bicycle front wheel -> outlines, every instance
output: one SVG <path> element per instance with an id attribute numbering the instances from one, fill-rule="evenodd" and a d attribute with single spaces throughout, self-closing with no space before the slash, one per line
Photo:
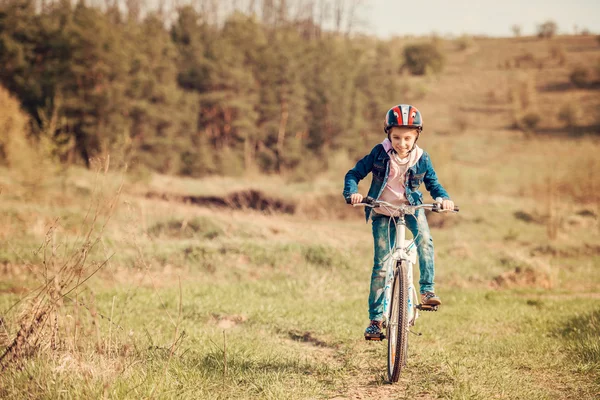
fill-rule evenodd
<path id="1" fill-rule="evenodd" d="M 399 261 L 399 265 L 395 272 L 392 287 L 391 300 L 390 309 L 391 309 L 389 321 L 387 327 L 388 349 L 388 380 L 391 382 L 397 382 L 399 378 L 401 370 L 406 364 L 408 345 L 408 301 L 409 299 L 406 263 Z"/>

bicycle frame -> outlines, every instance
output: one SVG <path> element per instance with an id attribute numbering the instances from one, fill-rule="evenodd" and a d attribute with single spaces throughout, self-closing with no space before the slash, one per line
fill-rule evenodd
<path id="1" fill-rule="evenodd" d="M 414 325 L 419 315 L 419 310 L 436 311 L 437 305 L 432 306 L 419 304 L 419 301 L 413 280 L 413 266 L 416 262 L 416 241 L 418 234 L 411 240 L 406 240 L 406 215 L 417 215 L 418 210 L 426 208 L 435 212 L 452 211 L 458 212 L 458 207 L 454 206 L 454 210 L 441 210 L 441 200 L 436 200 L 436 204 L 404 205 L 395 205 L 367 197 L 364 203 L 357 203 L 353 206 L 382 207 L 392 215 L 389 223 L 394 223 L 396 231 L 395 241 L 388 254 L 384 264 L 386 275 L 384 287 L 383 310 L 383 322 L 388 332 L 388 377 L 391 382 L 397 382 L 402 368 L 406 366 L 408 343 L 408 335 L 410 327 Z M 381 336 L 372 339 L 365 334 L 366 340 L 381 340 Z M 388 224 L 388 235 L 390 227 Z"/>
<path id="2" fill-rule="evenodd" d="M 436 212 L 442 212 L 451 211 L 458 212 L 458 207 L 454 206 L 454 210 L 440 210 L 441 199 L 436 199 L 437 204 L 403 205 L 398 206 L 371 198 L 367 198 L 365 203 L 358 203 L 353 206 L 366 206 L 370 207 L 383 206 L 395 216 L 389 222 L 395 221 L 396 237 L 395 242 L 389 253 L 388 258 L 385 262 L 386 276 L 384 288 L 383 310 L 384 324 L 390 319 L 390 308 L 391 290 L 395 272 L 400 262 L 405 261 L 407 265 L 406 277 L 408 282 L 408 316 L 406 330 L 415 325 L 415 322 L 419 315 L 418 309 L 419 301 L 413 280 L 413 265 L 416 264 L 416 237 L 412 240 L 407 242 L 406 237 L 406 228 L 405 215 L 415 215 L 418 209 L 430 209 Z M 438 310 L 436 306 L 432 311 Z"/>
<path id="3" fill-rule="evenodd" d="M 389 253 L 388 258 L 385 262 L 386 277 L 385 281 L 384 290 L 383 308 L 384 324 L 386 324 L 390 319 L 391 308 L 389 307 L 391 296 L 391 290 L 395 272 L 401 261 L 405 261 L 407 265 L 407 270 L 408 290 L 410 294 L 408 304 L 408 322 L 406 329 L 414 325 L 419 315 L 418 310 L 416 306 L 419 302 L 413 279 L 413 265 L 416 264 L 416 244 L 414 239 L 406 241 L 406 224 L 404 214 L 394 219 L 390 219 L 390 224 L 394 220 L 396 232 L 395 242 Z"/>

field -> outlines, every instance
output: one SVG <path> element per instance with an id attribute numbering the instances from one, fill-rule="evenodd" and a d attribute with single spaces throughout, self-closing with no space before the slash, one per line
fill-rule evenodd
<path id="1" fill-rule="evenodd" d="M 429 216 L 436 247 L 436 291 L 444 302 L 439 312 L 423 314 L 410 338 L 409 364 L 396 386 L 385 383 L 385 343 L 368 343 L 361 337 L 367 322 L 367 300 L 372 251 L 370 229 L 358 210 L 345 206 L 341 194 L 344 174 L 355 162 L 353 155 L 335 154 L 328 171 L 318 175 L 217 177 L 195 180 L 162 175 L 130 174 L 105 159 L 94 161 L 93 168 L 0 170 L 0 297 L 2 368 L 0 398 L 280 398 L 557 399 L 598 399 L 600 395 L 600 176 L 599 141 L 593 116 L 600 104 L 597 90 L 569 87 L 569 72 L 576 64 L 597 62 L 600 49 L 594 37 L 559 37 L 549 42 L 531 39 L 477 39 L 463 52 L 451 52 L 447 69 L 438 77 L 406 78 L 423 87 L 422 99 L 413 101 L 423 111 L 426 127 L 419 143 L 430 153 L 441 181 L 462 209 L 457 215 Z M 510 93 L 523 87 L 542 119 L 535 134 L 513 129 L 515 102 Z M 575 133 L 556 120 L 557 111 L 566 101 L 582 105 L 581 123 Z M 561 48 L 566 60 L 551 57 L 550 46 Z M 514 57 L 525 54 L 525 66 L 514 67 Z"/>

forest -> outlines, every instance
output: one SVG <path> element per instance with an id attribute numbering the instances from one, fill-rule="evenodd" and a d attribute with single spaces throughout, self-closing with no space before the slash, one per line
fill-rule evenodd
<path id="1" fill-rule="evenodd" d="M 384 112 L 402 96 L 408 102 L 411 89 L 398 78 L 407 73 L 426 74 L 440 68 L 444 58 L 427 39 L 422 45 L 402 46 L 352 31 L 361 2 L 321 1 L 275 1 L 226 3 L 210 1 L 168 7 L 161 3 L 155 10 L 138 1 L 95 3 L 62 1 L 4 0 L 0 4 L 0 84 L 19 102 L 28 119 L 27 140 L 29 144 L 44 143 L 43 156 L 65 165 L 87 165 L 95 157 L 110 156 L 131 168 L 198 178 L 209 174 L 238 175 L 247 170 L 269 173 L 306 168 L 316 171 L 327 166 L 329 153 L 340 148 L 356 154 L 354 149 L 382 126 Z M 9 146 L 0 144 L 0 161 L 7 165 Z M 405 60 L 412 60 L 408 71 Z"/>

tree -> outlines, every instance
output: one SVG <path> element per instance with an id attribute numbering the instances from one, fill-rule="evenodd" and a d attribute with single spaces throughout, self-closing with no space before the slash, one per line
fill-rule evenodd
<path id="1" fill-rule="evenodd" d="M 256 111 L 258 99 L 258 90 L 254 73 L 259 47 L 266 45 L 266 39 L 260 27 L 253 18 L 236 13 L 228 18 L 218 38 L 208 45 L 207 55 L 210 65 L 210 85 L 200 98 L 200 123 L 220 155 L 225 154 L 222 150 L 226 148 L 239 149 L 243 157 L 245 168 L 254 167 L 254 156 L 259 133 L 256 126 L 258 115 Z M 222 165 L 225 170 L 234 164 L 222 158 Z"/>
<path id="2" fill-rule="evenodd" d="M 127 114 L 131 125 L 129 130 L 130 142 L 129 154 L 133 162 L 148 166 L 155 170 L 165 173 L 177 173 L 180 168 L 180 152 L 190 147 L 190 137 L 196 126 L 196 115 L 193 110 L 197 106 L 195 97 L 187 94 L 178 87 L 177 50 L 158 15 L 149 15 L 139 25 L 129 21 L 129 36 L 127 41 L 133 48 L 126 53 L 130 55 L 126 95 L 128 103 Z"/>
<path id="3" fill-rule="evenodd" d="M 126 70 L 123 58 L 115 50 L 120 39 L 118 31 L 111 28 L 106 16 L 98 10 L 87 7 L 80 3 L 73 9 L 67 1 L 49 7 L 45 13 L 36 14 L 30 1 L 26 0 L 12 2 L 6 7 L 2 17 L 2 47 L 6 49 L 0 57 L 7 67 L 0 79 L 20 100 L 25 110 L 31 115 L 36 126 L 35 132 L 45 132 L 53 137 L 58 146 L 56 155 L 64 161 L 77 158 L 87 164 L 94 153 L 101 152 L 103 144 L 111 142 L 111 133 L 120 131 L 123 121 L 116 110 L 120 108 L 119 98 L 122 88 L 117 83 Z M 47 125 L 53 120 L 52 126 Z"/>
<path id="4" fill-rule="evenodd" d="M 304 52 L 306 45 L 298 33 L 289 26 L 279 28 L 269 34 L 269 46 L 263 46 L 258 62 L 256 74 L 259 85 L 258 128 L 261 132 L 261 139 L 257 150 L 261 168 L 266 171 L 273 170 L 280 171 L 294 167 L 300 160 L 298 143 L 303 135 L 307 130 L 306 117 L 306 89 L 304 85 L 302 72 Z"/>
<path id="5" fill-rule="evenodd" d="M 522 29 L 520 25 L 515 24 L 511 26 L 511 30 L 512 30 L 514 36 L 516 37 L 520 37 Z"/>
<path id="6" fill-rule="evenodd" d="M 553 37 L 557 33 L 558 27 L 556 23 L 553 21 L 549 20 L 539 25 L 538 24 L 537 33 L 538 37 L 544 39 L 548 39 Z"/>

